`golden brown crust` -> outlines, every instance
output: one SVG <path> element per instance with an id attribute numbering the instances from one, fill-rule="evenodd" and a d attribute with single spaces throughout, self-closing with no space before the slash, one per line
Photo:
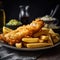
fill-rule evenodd
<path id="1" fill-rule="evenodd" d="M 21 42 L 21 39 L 24 37 L 30 36 L 31 37 L 33 33 L 37 32 L 39 30 L 44 26 L 44 22 L 43 21 L 39 19 L 38 21 L 36 18 L 34 22 L 33 20 L 31 24 L 21 26 L 17 28 L 17 29 L 10 32 L 4 35 L 5 40 L 8 44 L 13 45 L 16 43 Z"/>

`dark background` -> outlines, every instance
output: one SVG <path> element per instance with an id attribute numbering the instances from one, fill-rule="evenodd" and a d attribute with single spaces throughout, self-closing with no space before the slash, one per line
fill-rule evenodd
<path id="1" fill-rule="evenodd" d="M 31 6 L 29 8 L 30 20 L 34 19 L 35 18 L 43 16 L 47 14 L 49 15 L 52 9 L 55 9 L 56 5 L 60 3 L 60 1 L 58 0 L 3 0 L 3 7 L 6 13 L 6 18 L 7 16 L 6 21 L 8 21 L 13 18 L 18 19 L 19 19 L 19 14 L 20 8 L 19 10 L 19 5 L 25 5 L 23 6 L 28 5 Z M 54 16 L 55 17 L 59 19 L 60 21 L 60 6 L 59 8 Z"/>

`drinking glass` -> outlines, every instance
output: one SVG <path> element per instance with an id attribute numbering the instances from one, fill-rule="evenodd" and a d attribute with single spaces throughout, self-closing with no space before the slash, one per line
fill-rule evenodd
<path id="1" fill-rule="evenodd" d="M 5 24 L 6 18 L 4 9 L 0 9 L 0 32 L 3 27 L 4 25 L 5 27 Z"/>
<path id="2" fill-rule="evenodd" d="M 19 19 L 22 23 L 23 24 L 28 24 L 29 22 L 29 15 L 28 10 L 29 6 L 28 5 L 26 6 L 21 5 L 19 6 L 20 10 L 19 15 Z"/>

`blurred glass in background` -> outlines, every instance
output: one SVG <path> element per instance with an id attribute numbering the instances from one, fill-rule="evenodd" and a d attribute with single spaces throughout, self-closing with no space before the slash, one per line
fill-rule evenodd
<path id="1" fill-rule="evenodd" d="M 29 15 L 28 10 L 29 6 L 28 5 L 26 6 L 21 5 L 19 6 L 20 10 L 19 15 L 19 20 L 23 23 L 21 24 L 25 24 L 29 23 Z"/>
<path id="2" fill-rule="evenodd" d="M 4 27 L 2 26 L 6 26 L 5 25 L 6 18 L 4 9 L 2 7 L 2 3 L 4 2 L 0 1 L 0 30 Z"/>

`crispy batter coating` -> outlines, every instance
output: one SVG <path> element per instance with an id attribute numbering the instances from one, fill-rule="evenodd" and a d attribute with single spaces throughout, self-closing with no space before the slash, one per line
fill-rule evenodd
<path id="1" fill-rule="evenodd" d="M 39 19 L 40 20 L 35 19 L 35 21 L 31 21 L 33 22 L 27 25 L 24 25 L 17 28 L 17 29 L 10 32 L 4 35 L 4 41 L 11 45 L 15 45 L 14 44 L 22 41 L 20 40 L 24 37 L 30 36 L 30 37 L 36 32 L 44 26 L 44 22 L 43 21 Z"/>

